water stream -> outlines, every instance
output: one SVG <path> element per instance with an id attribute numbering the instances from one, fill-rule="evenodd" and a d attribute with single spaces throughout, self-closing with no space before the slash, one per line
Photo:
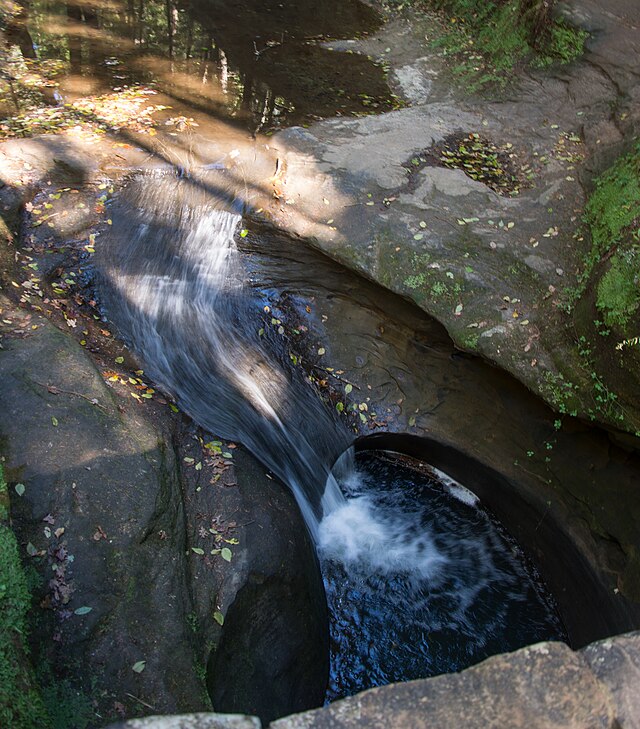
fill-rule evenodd
<path id="1" fill-rule="evenodd" d="M 370 686 L 458 669 L 492 654 L 545 638 L 562 638 L 563 630 L 551 604 L 516 546 L 466 491 L 432 474 L 427 478 L 408 468 L 360 457 L 357 466 L 348 448 L 353 437 L 333 408 L 327 407 L 301 367 L 293 365 L 288 343 L 279 326 L 264 327 L 264 310 L 255 262 L 237 249 L 242 218 L 220 170 L 195 177 L 162 172 L 135 175 L 128 182 L 113 206 L 113 227 L 103 240 L 97 258 L 103 299 L 108 315 L 144 363 L 147 372 L 194 420 L 210 431 L 244 444 L 292 489 L 310 532 L 319 549 L 332 616 L 332 674 L 329 698 L 336 698 Z"/>
<path id="2" fill-rule="evenodd" d="M 225 177 L 216 171 L 198 180 L 169 172 L 135 176 L 129 183 L 114 216 L 113 234 L 106 237 L 98 258 L 109 315 L 141 357 L 149 374 L 202 426 L 226 438 L 242 442 L 292 489 L 312 536 L 317 539 L 320 518 L 345 502 L 330 469 L 334 458 L 349 445 L 349 435 L 338 419 L 312 392 L 301 371 L 288 365 L 283 343 L 262 328 L 251 293 L 244 283 L 246 275 L 234 239 L 242 219 L 230 196 L 225 204 Z M 220 208 L 211 208 L 210 186 L 217 189 Z"/>
<path id="3" fill-rule="evenodd" d="M 333 700 L 388 683 L 458 671 L 495 654 L 543 640 L 564 639 L 564 632 L 553 603 L 536 572 L 519 547 L 471 492 L 436 470 L 400 463 L 389 454 L 374 452 L 359 453 L 354 471 L 341 480 L 348 501 L 321 522 L 319 548 L 331 618 L 331 669 L 327 700 Z"/>
<path id="4" fill-rule="evenodd" d="M 318 549 L 331 613 L 331 700 L 374 685 L 456 670 L 486 656 L 544 638 L 564 635 L 549 598 L 517 547 L 469 494 L 431 473 L 361 455 L 355 460 L 348 449 L 354 437 L 348 417 L 340 417 L 332 403 L 327 404 L 293 353 L 290 332 L 279 326 L 278 305 L 287 300 L 292 310 L 310 309 L 319 284 L 336 306 L 338 320 L 353 321 L 351 335 L 377 354 L 381 368 L 396 384 L 406 377 L 406 349 L 399 360 L 396 348 L 407 341 L 425 348 L 416 330 L 392 334 L 395 324 L 378 322 L 384 292 L 362 292 L 350 274 L 318 257 L 310 259 L 301 244 L 293 245 L 280 236 L 262 245 L 260 236 L 240 234 L 243 212 L 234 180 L 203 153 L 202 168 L 133 174 L 111 204 L 112 227 L 101 236 L 95 258 L 103 309 L 144 364 L 145 371 L 205 430 L 242 443 L 291 489 Z M 222 0 L 143 0 L 125 5 L 96 1 L 91 7 L 57 0 L 35 0 L 25 6 L 17 40 L 23 54 L 56 64 L 56 87 L 50 103 L 150 83 L 167 109 L 161 145 L 197 144 L 182 127 L 198 126 L 202 139 L 235 140 L 241 128 L 254 133 L 326 116 L 360 114 L 396 106 L 380 65 L 368 57 L 330 50 L 322 41 L 374 31 L 381 22 L 374 10 L 356 0 L 321 3 L 251 0 L 234 4 Z M 451 386 L 441 361 L 433 373 L 433 389 L 442 392 Z M 340 348 L 344 333 L 325 332 L 325 339 Z M 392 324 L 386 339 L 376 333 Z"/>

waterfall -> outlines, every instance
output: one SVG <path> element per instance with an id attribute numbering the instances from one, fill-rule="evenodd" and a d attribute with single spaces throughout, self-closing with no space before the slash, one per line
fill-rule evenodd
<path id="1" fill-rule="evenodd" d="M 113 225 L 102 240 L 97 259 L 103 300 L 109 317 L 145 364 L 146 371 L 199 425 L 227 439 L 241 442 L 292 489 L 312 537 L 317 540 L 320 519 L 345 502 L 331 469 L 333 459 L 349 445 L 350 435 L 305 379 L 302 369 L 292 364 L 282 346 L 260 333 L 260 313 L 246 283 L 246 273 L 234 240 L 242 217 L 221 189 L 219 172 L 214 195 L 204 181 L 163 172 L 137 175 L 127 183 L 112 211 Z"/>
<path id="2" fill-rule="evenodd" d="M 103 301 L 109 317 L 144 363 L 146 371 L 198 424 L 225 438 L 241 442 L 292 489 L 317 548 L 331 613 L 331 699 L 374 685 L 455 670 L 499 651 L 564 634 L 552 606 L 518 549 L 482 509 L 474 495 L 439 471 L 426 479 L 417 471 L 392 461 L 353 456 L 352 438 L 333 409 L 329 409 L 290 357 L 285 333 L 266 327 L 241 254 L 234 243 L 242 219 L 220 171 L 209 171 L 205 180 L 163 172 L 132 176 L 112 206 L 112 228 L 104 235 L 96 257 Z"/>

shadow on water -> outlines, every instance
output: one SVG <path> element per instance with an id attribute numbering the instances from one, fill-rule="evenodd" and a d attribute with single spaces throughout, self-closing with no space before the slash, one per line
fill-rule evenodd
<path id="1" fill-rule="evenodd" d="M 36 0 L 28 5 L 11 33 L 26 55 L 63 61 L 66 68 L 59 90 L 65 100 L 78 94 L 135 83 L 154 84 L 158 90 L 177 100 L 176 110 L 189 114 L 189 108 L 238 121 L 253 131 L 289 125 L 336 114 L 359 114 L 393 108 L 396 103 L 387 85 L 383 69 L 364 56 L 330 50 L 319 43 L 328 38 L 352 38 L 377 29 L 381 21 L 373 9 L 357 0 L 333 0 L 323 3 L 265 0 L 248 0 L 238 3 L 207 0 L 181 2 L 174 0 L 137 0 L 91 3 Z"/>

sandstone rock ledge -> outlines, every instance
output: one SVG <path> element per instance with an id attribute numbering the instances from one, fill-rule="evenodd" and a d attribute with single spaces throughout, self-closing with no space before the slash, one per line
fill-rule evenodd
<path id="1" fill-rule="evenodd" d="M 512 727 L 541 728 L 545 727 L 630 729 L 640 727 L 640 631 L 597 642 L 576 653 L 561 643 L 543 643 L 527 647 L 513 653 L 495 656 L 458 674 L 451 674 L 373 689 L 322 708 L 277 720 L 269 725 L 273 729 L 333 729 L 407 727 L 413 729 Z M 152 717 L 112 725 L 107 729 L 251 729 L 261 726 L 257 718 L 215 714 L 193 714 L 181 716 Z"/>

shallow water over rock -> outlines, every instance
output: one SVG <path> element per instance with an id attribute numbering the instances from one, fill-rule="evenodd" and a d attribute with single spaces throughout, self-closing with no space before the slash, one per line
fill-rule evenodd
<path id="1" fill-rule="evenodd" d="M 211 0 L 191 2 L 169 2 L 150 0 L 124 5 L 96 1 L 89 7 L 81 3 L 38 0 L 28 3 L 21 19 L 20 43 L 47 63 L 58 63 L 55 92 L 48 95 L 53 103 L 67 101 L 87 93 L 139 84 L 151 84 L 172 107 L 167 118 L 180 118 L 179 124 L 189 124 L 188 118 L 198 115 L 226 120 L 255 132 L 339 114 L 363 113 L 392 108 L 396 104 L 386 83 L 382 66 L 362 55 L 328 50 L 320 44 L 326 38 L 355 38 L 380 26 L 380 17 L 374 9 L 356 0 L 317 3 L 263 0 L 234 3 Z"/>

